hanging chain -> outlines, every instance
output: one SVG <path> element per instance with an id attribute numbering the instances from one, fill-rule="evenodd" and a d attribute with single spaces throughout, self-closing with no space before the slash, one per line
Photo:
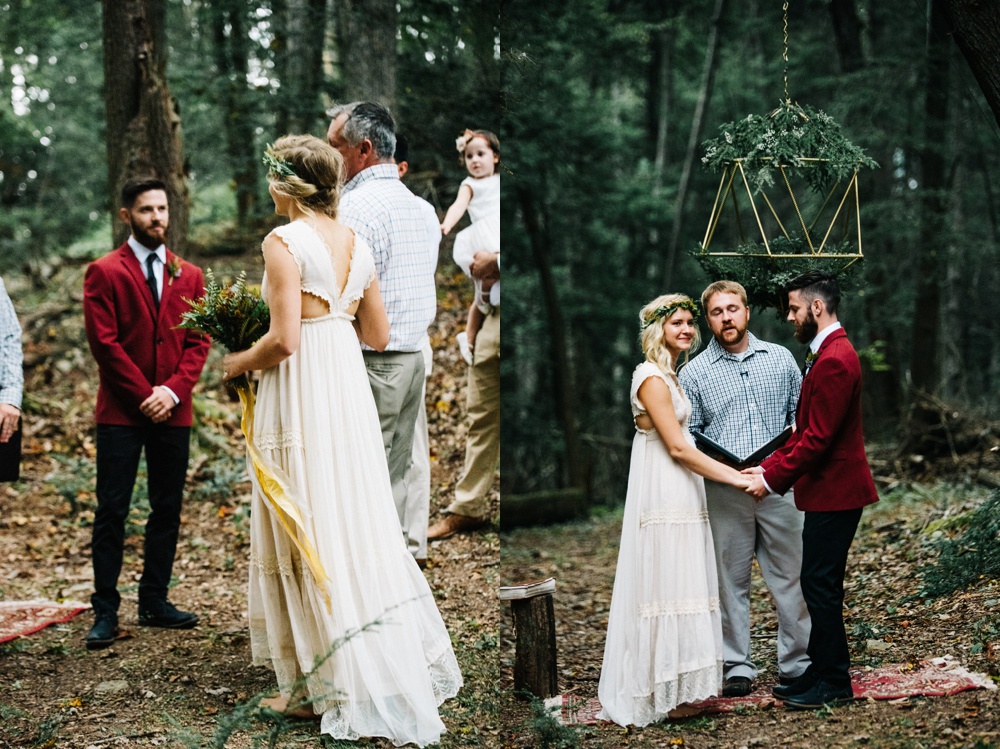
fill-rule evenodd
<path id="1" fill-rule="evenodd" d="M 784 72 L 784 87 L 785 103 L 791 104 L 788 91 L 788 11 L 789 4 L 786 0 L 783 5 L 783 29 L 784 33 L 783 48 Z"/>

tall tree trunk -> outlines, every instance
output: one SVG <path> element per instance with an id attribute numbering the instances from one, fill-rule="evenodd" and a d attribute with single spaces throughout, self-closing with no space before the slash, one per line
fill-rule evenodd
<path id="1" fill-rule="evenodd" d="M 518 186 L 516 190 L 521 205 L 534 259 L 539 271 L 543 297 L 548 319 L 548 330 L 551 342 L 550 358 L 554 374 L 552 385 L 557 402 L 559 418 L 562 424 L 566 453 L 566 478 L 569 486 L 583 488 L 586 472 L 582 463 L 580 444 L 576 420 L 577 403 L 562 312 L 552 266 L 550 247 L 534 196 L 526 187 Z"/>
<path id="2" fill-rule="evenodd" d="M 661 286 L 665 289 L 671 288 L 682 230 L 685 208 L 695 161 L 697 157 L 704 126 L 705 114 L 713 91 L 718 59 L 718 42 L 725 12 L 728 4 L 728 0 L 717 0 L 710 29 L 703 70 L 702 85 L 697 101 L 675 204 L 674 219 L 671 235 L 663 265 Z"/>
<path id="3" fill-rule="evenodd" d="M 189 217 L 189 197 L 183 158 L 180 117 L 166 81 L 166 0 L 103 0 L 103 29 L 107 131 L 108 183 L 114 239 L 116 244 L 124 241 L 128 231 L 117 218 L 121 186 L 131 175 L 154 174 L 166 183 L 170 210 L 168 244 L 174 251 L 182 251 L 186 243 Z"/>
<path id="4" fill-rule="evenodd" d="M 913 388 L 932 394 L 937 390 L 940 380 L 939 336 L 940 326 L 940 285 L 947 262 L 945 228 L 947 212 L 944 144 L 948 135 L 949 74 L 948 41 L 945 33 L 943 0 L 929 0 L 930 10 L 927 38 L 925 114 L 925 134 L 921 156 L 921 214 L 917 266 L 917 284 L 914 314 L 911 372 Z"/>
<path id="5" fill-rule="evenodd" d="M 1000 123 L 1000 46 L 996 43 L 1000 36 L 1000 3 L 980 0 L 943 0 L 944 10 L 951 24 L 939 26 L 941 34 L 951 31 L 957 45 L 968 63 L 998 123 Z"/>
<path id="6" fill-rule="evenodd" d="M 220 103 L 223 115 L 227 149 L 236 195 L 238 223 L 241 227 L 252 213 L 257 201 L 257 162 L 254 135 L 252 128 L 247 83 L 248 61 L 247 27 L 243 3 L 238 0 L 222 0 L 207 5 L 212 15 L 215 60 L 220 79 Z"/>
<path id="7" fill-rule="evenodd" d="M 388 106 L 394 111 L 396 100 L 396 40 L 398 21 L 396 0 L 339 0 L 338 5 L 338 41 L 346 97 L 348 101 L 359 100 L 377 101 Z"/>
<path id="8" fill-rule="evenodd" d="M 326 0 L 274 0 L 272 5 L 274 24 L 274 47 L 276 74 L 280 83 L 276 121 L 277 134 L 306 133 L 315 130 L 324 118 L 319 98 L 323 87 L 323 51 L 327 25 Z"/>
<path id="9" fill-rule="evenodd" d="M 864 65 L 864 60 L 861 41 L 862 26 L 855 8 L 854 0 L 829 0 L 829 7 L 841 69 L 845 74 L 861 69 Z"/>

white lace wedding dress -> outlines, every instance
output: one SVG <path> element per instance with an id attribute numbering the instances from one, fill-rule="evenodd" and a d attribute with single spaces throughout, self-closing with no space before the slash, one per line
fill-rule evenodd
<path id="1" fill-rule="evenodd" d="M 632 449 L 621 542 L 609 616 L 608 630 L 598 694 L 602 709 L 599 717 L 623 725 L 642 726 L 665 718 L 675 706 L 716 695 L 722 680 L 722 639 L 716 566 L 702 478 L 674 460 L 655 430 L 644 431 L 637 428 Z M 649 377 L 659 377 L 667 383 L 680 424 L 688 442 L 694 443 L 687 428 L 692 406 L 676 382 L 649 361 L 636 367 L 631 386 L 631 403 L 634 416 L 647 411 L 637 397 L 640 384 Z"/>
<path id="2" fill-rule="evenodd" d="M 255 442 L 267 460 L 285 473 L 304 518 L 307 533 L 331 582 L 328 587 L 332 605 L 329 612 L 323 594 L 255 482 L 252 504 L 249 615 L 254 664 L 272 662 L 282 696 L 290 696 L 295 681 L 307 673 L 307 691 L 316 712 L 322 712 L 321 731 L 341 740 L 372 736 L 389 737 L 397 747 L 410 742 L 423 746 L 437 742 L 445 729 L 436 709 L 440 703 L 456 694 L 463 681 L 447 632 L 425 578 L 404 543 L 392 495 L 379 421 L 352 316 L 345 311 L 364 294 L 376 274 L 371 249 L 357 237 L 345 287 L 339 291 L 329 250 L 311 225 L 300 219 L 275 230 L 298 263 L 302 289 L 328 302 L 330 314 L 302 321 L 299 348 L 292 356 L 261 374 L 257 398 Z M 352 631 L 378 621 L 374 627 L 344 640 Z M 267 299 L 266 276 L 261 291 Z"/>

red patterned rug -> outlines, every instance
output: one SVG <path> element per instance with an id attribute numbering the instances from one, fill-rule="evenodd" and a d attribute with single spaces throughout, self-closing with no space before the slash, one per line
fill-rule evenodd
<path id="1" fill-rule="evenodd" d="M 855 700 L 873 699 L 886 700 L 901 699 L 914 696 L 936 697 L 947 696 L 971 689 L 998 689 L 987 675 L 966 671 L 950 655 L 913 664 L 909 663 L 882 666 L 877 668 L 856 668 L 851 670 Z M 770 707 L 782 703 L 770 694 L 770 685 L 760 687 L 747 697 L 733 698 L 711 698 L 688 706 L 696 710 L 693 715 L 731 712 L 741 710 Z M 561 695 L 545 702 L 553 710 L 559 709 L 559 719 L 565 724 L 593 725 L 605 722 L 596 718 L 602 707 L 596 697 L 582 698 L 575 695 Z"/>
<path id="2" fill-rule="evenodd" d="M 19 637 L 31 634 L 53 624 L 66 622 L 90 607 L 81 603 L 60 603 L 44 600 L 34 600 L 30 601 L 0 601 L 0 643 L 4 643 Z"/>

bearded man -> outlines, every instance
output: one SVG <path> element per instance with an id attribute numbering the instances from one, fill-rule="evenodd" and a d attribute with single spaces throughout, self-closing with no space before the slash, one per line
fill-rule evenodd
<path id="1" fill-rule="evenodd" d="M 812 709 L 849 702 L 854 698 L 849 671 L 850 657 L 843 616 L 844 582 L 849 550 L 865 506 L 879 500 L 865 452 L 861 409 L 862 373 L 859 358 L 837 318 L 841 293 L 835 275 L 814 269 L 795 278 L 785 286 L 788 296 L 788 321 L 793 323 L 797 340 L 810 346 L 797 414 L 797 430 L 784 445 L 763 461 L 759 467 L 746 470 L 755 474 L 747 492 L 757 498 L 795 488 L 796 506 L 803 511 L 801 588 L 812 621 L 808 644 L 809 668 L 795 683 L 775 687 L 772 692 L 791 708 Z"/>
<path id="2" fill-rule="evenodd" d="M 145 527 L 143 572 L 138 585 L 138 620 L 140 625 L 184 630 L 196 626 L 198 615 L 176 609 L 167 599 L 180 523 L 181 504 L 188 462 L 193 390 L 208 355 L 209 339 L 192 331 L 176 329 L 189 305 L 183 300 L 199 298 L 205 291 L 201 269 L 180 259 L 165 247 L 169 218 L 166 185 L 154 177 L 128 179 L 122 189 L 119 216 L 132 232 L 125 244 L 89 265 L 84 279 L 84 313 L 87 338 L 100 373 L 96 410 L 97 504 L 91 541 L 95 591 L 91 599 L 96 621 L 85 638 L 88 650 L 109 647 L 117 637 L 120 596 L 117 585 L 123 561 L 124 532 L 140 458 L 145 449 L 150 514 Z"/>
<path id="3" fill-rule="evenodd" d="M 728 698 L 750 694 L 758 671 L 750 656 L 750 588 L 752 563 L 755 557 L 774 600 L 778 619 L 777 657 L 779 682 L 789 685 L 804 673 L 809 663 L 806 653 L 810 629 L 809 617 L 799 584 L 802 553 L 803 512 L 796 510 L 793 493 L 770 493 L 758 502 L 740 490 L 706 479 L 706 497 L 717 562 L 723 632 L 724 680 L 722 694 Z M 794 422 L 802 378 L 792 354 L 785 347 L 761 341 L 748 331 L 750 312 L 744 287 L 736 282 L 722 280 L 707 286 L 700 299 L 713 337 L 706 349 L 681 370 L 679 379 L 692 404 L 691 430 L 701 432 L 736 456 L 749 456 Z"/>

